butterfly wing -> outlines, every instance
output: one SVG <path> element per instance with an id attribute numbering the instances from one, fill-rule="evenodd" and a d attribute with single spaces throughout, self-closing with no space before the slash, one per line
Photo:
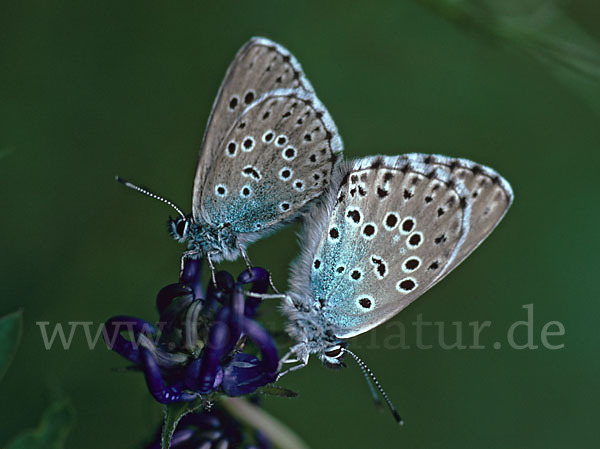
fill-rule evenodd
<path id="1" fill-rule="evenodd" d="M 308 287 L 313 297 L 323 305 L 323 315 L 336 330 L 336 337 L 346 338 L 363 333 L 389 319 L 411 303 L 447 274 L 486 237 L 504 213 L 495 213 L 496 221 L 491 225 L 486 219 L 484 227 L 479 219 L 471 227 L 474 208 L 472 198 L 464 183 L 442 163 L 443 159 L 428 160 L 411 155 L 396 157 L 374 157 L 356 161 L 348 168 L 337 192 L 328 208 L 315 212 L 310 219 L 314 228 L 307 237 L 310 245 L 298 267 L 310 265 L 310 281 Z M 487 201 L 493 201 L 495 189 L 489 189 L 487 200 L 481 192 L 477 211 Z M 298 274 L 307 269 L 295 268 L 296 280 Z"/>
<path id="2" fill-rule="evenodd" d="M 511 205 L 514 197 L 510 184 L 494 170 L 490 168 L 465 159 L 452 158 L 438 155 L 414 154 L 404 155 L 409 160 L 441 168 L 460 180 L 464 184 L 470 195 L 471 211 L 469 233 L 459 252 L 446 271 L 451 270 L 469 255 L 492 231 L 502 219 Z"/>
<path id="3" fill-rule="evenodd" d="M 229 223 L 232 229 L 243 241 L 253 234 L 265 232 L 295 217 L 305 204 L 321 195 L 330 183 L 331 175 L 342 147 L 335 125 L 320 101 L 312 94 L 299 90 L 280 90 L 270 92 L 259 99 L 245 111 L 225 136 L 224 144 L 219 146 L 211 171 L 207 173 L 201 196 L 201 209 L 203 216 L 210 223 Z"/>
<path id="4" fill-rule="evenodd" d="M 202 195 L 209 171 L 225 169 L 215 165 L 216 159 L 222 154 L 225 137 L 248 108 L 267 93 L 274 90 L 293 89 L 309 96 L 314 95 L 314 91 L 294 56 L 281 46 L 265 38 L 256 37 L 252 39 L 240 49 L 226 74 L 213 106 L 204 137 L 194 184 L 193 203 L 193 214 L 195 218 L 201 218 Z"/>
<path id="5" fill-rule="evenodd" d="M 317 97 L 294 56 L 281 46 L 262 38 L 254 38 L 241 49 L 228 71 L 214 105 L 204 141 L 194 186 L 193 213 L 196 220 L 215 225 L 228 224 L 240 243 L 247 243 L 274 229 L 280 224 L 293 219 L 308 202 L 320 196 L 328 185 L 342 145 L 337 129 L 329 114 Z"/>

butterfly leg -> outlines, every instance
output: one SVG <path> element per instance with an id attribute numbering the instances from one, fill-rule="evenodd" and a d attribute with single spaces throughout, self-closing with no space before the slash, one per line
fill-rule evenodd
<path id="1" fill-rule="evenodd" d="M 281 293 L 279 291 L 275 286 L 272 280 L 272 276 L 270 272 L 269 273 L 269 284 L 273 291 L 277 293 L 275 294 L 281 295 Z M 282 295 L 283 297 L 282 299 L 288 296 L 286 295 Z"/>
<path id="2" fill-rule="evenodd" d="M 192 258 L 192 256 L 200 254 L 199 251 L 192 250 L 188 250 L 183 253 L 181 257 L 180 264 L 180 277 L 184 270 L 185 264 L 185 263 L 188 258 Z"/>
<path id="3" fill-rule="evenodd" d="M 290 299 L 288 295 L 279 293 L 274 294 L 262 293 L 258 293 L 250 291 L 246 291 L 248 292 L 245 292 L 246 296 L 261 299 L 261 300 L 268 299 Z"/>
<path id="4" fill-rule="evenodd" d="M 276 380 L 277 381 L 281 379 L 284 376 L 290 373 L 298 370 L 305 367 L 308 364 L 302 362 L 297 365 L 295 365 L 289 368 L 284 371 L 278 373 Z"/>
<path id="5" fill-rule="evenodd" d="M 216 250 L 211 252 L 208 252 L 206 255 L 209 267 L 211 272 L 211 276 L 212 282 L 215 287 L 217 287 L 215 272 L 215 267 L 213 262 L 211 258 L 211 254 L 217 254 Z"/>
<path id="6" fill-rule="evenodd" d="M 297 356 L 297 347 L 300 345 L 294 345 L 279 361 L 279 369 L 280 371 L 284 363 L 294 363 L 298 361 L 298 359 L 296 358 L 292 358 L 292 356 Z"/>
<path id="7" fill-rule="evenodd" d="M 250 270 L 252 269 L 252 264 L 243 246 L 239 243 L 238 244 L 238 248 L 247 267 L 249 271 Z M 275 286 L 273 283 L 271 274 L 269 271 L 269 284 L 272 289 L 276 294 L 281 295 L 280 292 Z M 285 294 L 281 296 L 278 296 L 279 300 L 285 298 Z"/>
<path id="8" fill-rule="evenodd" d="M 306 343 L 298 343 L 289 349 L 289 350 L 279 361 L 278 370 L 279 374 L 278 375 L 277 380 L 289 373 L 300 369 L 307 365 L 309 355 L 306 347 Z M 282 370 L 284 363 L 298 363 L 298 365 L 293 366 L 283 371 Z"/>
<path id="9" fill-rule="evenodd" d="M 243 246 L 239 243 L 238 244 L 238 250 L 239 250 L 246 265 L 248 270 L 251 270 L 252 268 L 252 264 Z"/>

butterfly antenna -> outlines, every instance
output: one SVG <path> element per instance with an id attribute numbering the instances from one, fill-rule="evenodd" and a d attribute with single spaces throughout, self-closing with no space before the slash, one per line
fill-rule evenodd
<path id="1" fill-rule="evenodd" d="M 372 393 L 374 393 L 372 382 L 374 384 L 384 399 L 389 409 L 397 423 L 402 426 L 404 422 L 400 416 L 386 393 L 383 389 L 381 385 L 373 373 L 369 368 L 358 356 L 348 349 L 344 348 L 343 349 L 344 352 L 349 354 L 358 364 L 370 388 Z M 381 403 L 378 400 L 375 395 L 376 405 Z"/>
<path id="2" fill-rule="evenodd" d="M 115 180 L 127 187 L 133 190 L 137 191 L 150 197 L 158 200 L 170 206 L 177 211 L 178 214 L 184 219 L 186 219 L 185 215 L 179 207 L 178 207 L 172 202 L 158 195 L 151 192 L 144 188 L 138 186 L 118 176 L 115 176 Z"/>
<path id="3" fill-rule="evenodd" d="M 376 408 L 379 411 L 383 410 L 383 406 L 381 401 L 380 400 L 375 387 L 373 383 L 366 373 L 363 370 L 363 374 L 365 374 L 365 382 L 366 380 L 368 386 L 371 393 L 372 399 Z"/>

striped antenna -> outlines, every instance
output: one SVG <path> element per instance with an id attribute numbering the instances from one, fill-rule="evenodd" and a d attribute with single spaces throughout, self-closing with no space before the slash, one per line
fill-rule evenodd
<path id="1" fill-rule="evenodd" d="M 115 176 L 115 180 L 127 187 L 133 190 L 137 191 L 150 197 L 158 200 L 170 206 L 177 211 L 180 216 L 185 220 L 186 218 L 184 213 L 172 202 L 158 195 L 153 193 L 146 189 L 138 186 L 118 176 Z"/>
<path id="2" fill-rule="evenodd" d="M 383 389 L 381 385 L 375 376 L 369 368 L 358 356 L 348 349 L 342 348 L 343 352 L 348 353 L 357 363 L 361 369 L 366 380 L 370 387 L 371 391 L 373 391 L 371 380 L 375 385 L 382 396 L 391 412 L 394 418 L 399 425 L 404 425 L 404 422 L 398 413 L 388 396 Z M 378 402 L 376 400 L 376 405 Z"/>

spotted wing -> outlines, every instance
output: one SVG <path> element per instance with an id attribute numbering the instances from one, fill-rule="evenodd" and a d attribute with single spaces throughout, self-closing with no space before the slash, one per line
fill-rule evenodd
<path id="1" fill-rule="evenodd" d="M 215 156 L 212 169 L 207 173 L 201 195 L 201 212 L 206 221 L 213 224 L 228 223 L 243 243 L 257 237 L 249 234 L 268 231 L 281 223 L 293 219 L 307 203 L 323 194 L 330 183 L 333 170 L 342 147 L 342 143 L 332 119 L 315 95 L 301 90 L 280 90 L 271 92 L 260 98 L 246 110 L 227 133 Z"/>
<path id="2" fill-rule="evenodd" d="M 472 207 L 471 194 L 460 179 L 438 164 L 429 163 L 404 156 L 369 158 L 357 161 L 349 168 L 339 188 L 335 204 L 327 219 L 312 216 L 319 236 L 310 240 L 315 248 L 306 252 L 303 258 L 310 259 L 310 289 L 313 297 L 323 305 L 323 314 L 336 329 L 336 336 L 346 338 L 363 333 L 389 319 L 412 302 L 447 274 L 455 265 L 458 257 L 468 254 L 487 234 L 471 239 L 470 228 Z"/>
<path id="3" fill-rule="evenodd" d="M 195 179 L 193 199 L 193 216 L 198 217 L 200 213 L 200 194 L 204 185 L 208 171 L 213 168 L 214 160 L 222 146 L 222 141 L 233 125 L 241 116 L 247 108 L 259 98 L 268 92 L 279 89 L 295 89 L 308 93 L 313 93 L 313 88 L 305 77 L 297 60 L 284 48 L 268 39 L 255 37 L 241 48 L 227 71 L 214 103 L 204 137 Z"/>
<path id="4" fill-rule="evenodd" d="M 403 155 L 409 160 L 441 168 L 463 182 L 470 195 L 471 213 L 468 236 L 457 255 L 447 270 L 451 270 L 463 260 L 485 239 L 504 217 L 514 198 L 511 186 L 505 179 L 492 169 L 468 160 L 437 155 L 417 154 Z"/>

